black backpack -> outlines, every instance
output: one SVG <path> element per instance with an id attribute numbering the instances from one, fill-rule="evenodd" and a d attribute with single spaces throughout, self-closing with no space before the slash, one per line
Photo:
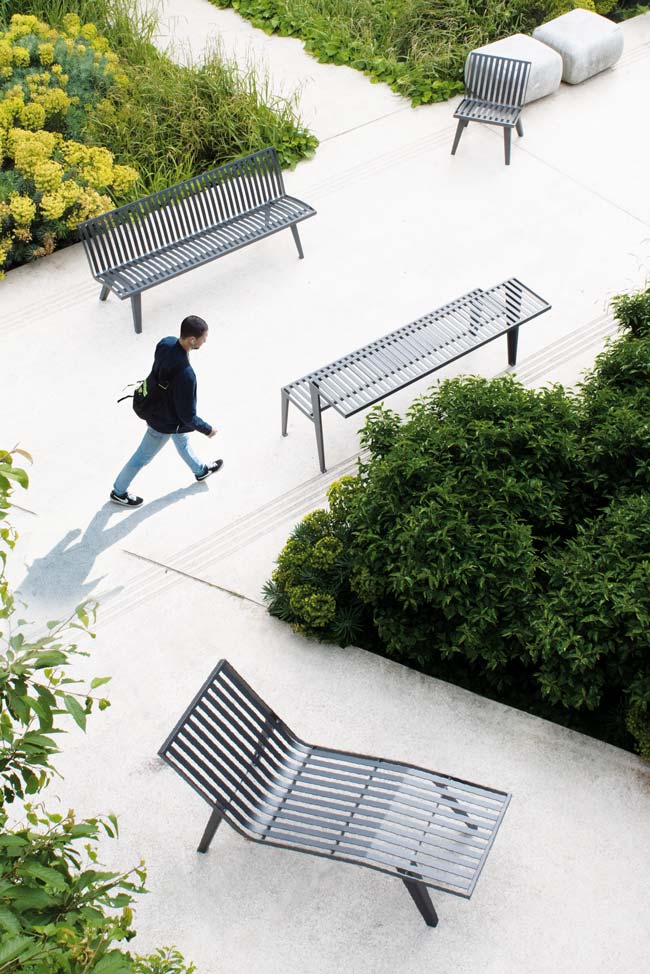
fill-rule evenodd
<path id="1" fill-rule="evenodd" d="M 135 385 L 134 392 L 121 397 L 117 402 L 121 402 L 132 397 L 132 406 L 134 411 L 139 418 L 145 421 L 150 419 L 165 396 L 167 396 L 173 379 L 185 366 L 181 364 L 171 371 L 164 382 L 159 381 L 153 370 L 148 377 Z"/>

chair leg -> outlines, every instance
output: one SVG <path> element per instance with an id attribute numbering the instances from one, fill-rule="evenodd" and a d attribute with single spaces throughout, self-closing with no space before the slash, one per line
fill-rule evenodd
<path id="1" fill-rule="evenodd" d="M 103 285 L 101 289 L 100 296 L 100 301 L 105 301 L 110 293 L 110 289 L 107 285 Z"/>
<path id="2" fill-rule="evenodd" d="M 516 129 L 519 137 L 522 137 L 524 133 L 523 126 L 523 122 L 522 124 L 521 118 L 519 118 L 516 124 Z"/>
<path id="3" fill-rule="evenodd" d="M 288 413 L 290 399 L 282 389 L 281 395 L 282 431 L 282 436 L 287 437 Z"/>
<path id="4" fill-rule="evenodd" d="M 464 129 L 468 124 L 467 120 L 460 119 L 458 123 L 453 144 L 451 150 L 451 154 L 455 155 L 462 133 Z"/>
<path id="5" fill-rule="evenodd" d="M 304 258 L 304 255 L 298 231 L 296 224 L 292 224 L 290 228 L 297 248 L 300 260 Z"/>
<path id="6" fill-rule="evenodd" d="M 132 296 L 131 299 L 132 313 L 135 333 L 139 334 L 142 333 L 142 322 L 141 299 L 141 294 L 139 293 Z"/>
<path id="7" fill-rule="evenodd" d="M 196 851 L 203 853 L 207 852 L 213 837 L 222 819 L 221 813 L 216 809 L 214 809 L 209 819 L 198 847 Z"/>
<path id="8" fill-rule="evenodd" d="M 511 145 L 511 128 L 504 125 L 504 141 L 505 163 L 506 165 L 510 165 Z"/>
<path id="9" fill-rule="evenodd" d="M 439 920 L 425 885 L 415 880 L 403 878 L 401 879 L 428 927 L 437 927 Z"/>

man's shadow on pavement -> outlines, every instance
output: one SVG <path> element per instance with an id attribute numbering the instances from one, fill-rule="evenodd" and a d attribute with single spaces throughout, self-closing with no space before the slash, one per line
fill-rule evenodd
<path id="1" fill-rule="evenodd" d="M 102 552 L 121 541 L 146 520 L 168 507 L 192 495 L 209 489 L 206 484 L 191 484 L 167 494 L 128 513 L 126 509 L 119 509 L 109 501 L 99 509 L 83 532 L 81 528 L 71 530 L 45 555 L 32 562 L 16 594 L 28 604 L 37 603 L 44 607 L 54 607 L 59 616 L 70 614 L 77 605 L 96 595 L 98 586 L 108 576 L 104 575 L 89 580 L 96 559 Z M 119 593 L 125 587 L 121 585 L 101 593 L 103 598 Z M 111 516 L 117 521 L 108 527 Z"/>

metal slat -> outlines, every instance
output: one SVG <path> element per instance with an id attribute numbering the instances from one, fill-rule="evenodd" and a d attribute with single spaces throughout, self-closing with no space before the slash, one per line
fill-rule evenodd
<path id="1" fill-rule="evenodd" d="M 464 896 L 470 896 L 509 800 L 508 794 L 423 769 L 367 756 L 319 748 L 301 742 L 225 661 L 221 661 L 165 742 L 159 753 L 192 787 L 223 814 L 236 829 L 258 841 L 365 865 L 397 876 L 418 875 L 422 883 Z"/>

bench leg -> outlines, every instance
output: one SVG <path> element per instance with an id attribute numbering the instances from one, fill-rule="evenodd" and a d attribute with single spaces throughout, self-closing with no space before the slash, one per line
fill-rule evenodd
<path id="1" fill-rule="evenodd" d="M 510 166 L 511 146 L 511 128 L 507 126 L 504 126 L 504 142 L 505 164 Z"/>
<path id="2" fill-rule="evenodd" d="M 426 886 L 417 880 L 402 878 L 403 882 L 428 927 L 436 927 L 438 924 L 438 917 L 427 890 Z"/>
<path id="3" fill-rule="evenodd" d="M 137 334 L 142 333 L 142 322 L 141 299 L 141 294 L 136 294 L 131 297 L 132 314 L 133 318 L 134 329 Z"/>
<path id="4" fill-rule="evenodd" d="M 521 119 L 521 118 L 517 121 L 516 125 L 516 129 L 519 137 L 522 137 L 524 133 L 523 126 Z"/>
<path id="5" fill-rule="evenodd" d="M 326 472 L 324 452 L 322 421 L 320 397 L 317 386 L 310 382 L 310 389 L 311 395 L 313 420 L 315 429 L 320 469 L 322 473 Z"/>
<path id="6" fill-rule="evenodd" d="M 287 435 L 289 401 L 290 402 L 288 395 L 282 389 L 281 398 L 282 432 L 282 436 L 286 437 Z"/>
<path id="7" fill-rule="evenodd" d="M 467 120 L 460 119 L 458 123 L 453 144 L 451 150 L 451 154 L 455 155 L 462 133 L 464 129 L 468 124 Z"/>
<path id="8" fill-rule="evenodd" d="M 299 258 L 303 260 L 304 255 L 298 231 L 297 227 L 294 223 L 290 228 L 298 251 Z"/>
<path id="9" fill-rule="evenodd" d="M 516 365 L 519 328 L 518 326 L 507 332 L 508 361 L 508 365 L 512 367 Z"/>
<path id="10" fill-rule="evenodd" d="M 198 847 L 196 851 L 203 853 L 207 852 L 213 837 L 222 819 L 221 813 L 216 809 L 214 809 L 210 817 Z"/>
<path id="11" fill-rule="evenodd" d="M 100 301 L 105 301 L 110 293 L 110 289 L 107 285 L 103 285 L 101 289 L 100 296 Z"/>

